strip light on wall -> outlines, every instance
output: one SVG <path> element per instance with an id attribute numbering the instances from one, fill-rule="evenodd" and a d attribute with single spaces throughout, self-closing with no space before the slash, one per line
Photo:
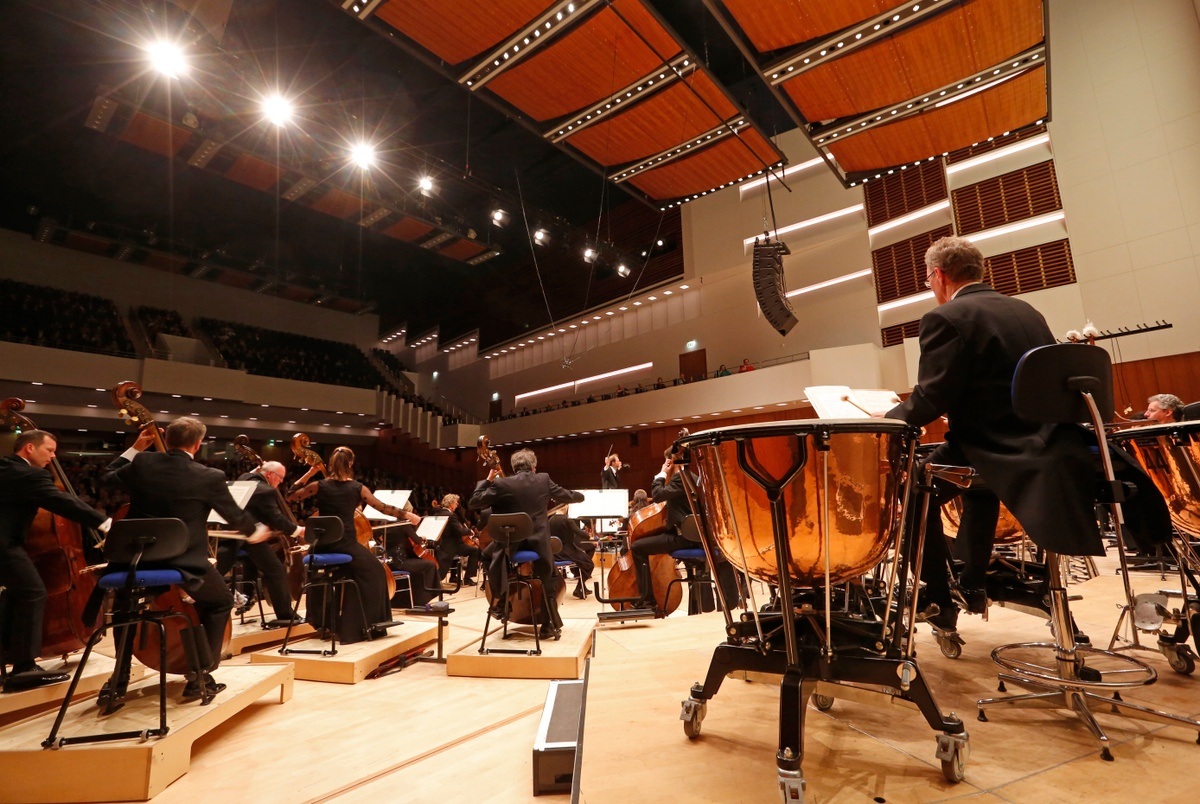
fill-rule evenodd
<path id="1" fill-rule="evenodd" d="M 816 157 L 802 163 L 788 167 L 782 171 L 783 178 L 799 172 L 821 165 L 824 160 L 820 157 Z M 765 185 L 769 179 L 778 180 L 772 173 L 768 175 L 743 184 L 739 186 L 740 194 L 743 196 L 748 192 L 757 188 Z"/>
<path id="2" fill-rule="evenodd" d="M 868 234 L 872 237 L 891 229 L 936 213 L 940 211 L 949 209 L 950 205 L 949 199 L 944 200 L 891 220 L 868 229 Z"/>
<path id="3" fill-rule="evenodd" d="M 790 298 L 829 287 L 859 278 L 870 276 L 872 273 L 872 269 L 864 269 L 859 271 L 807 286 L 786 293 L 785 297 Z"/>
<path id="4" fill-rule="evenodd" d="M 905 297 L 878 305 L 878 312 L 880 313 L 919 302 L 935 299 L 933 291 L 927 291 L 914 295 Z"/>
<path id="5" fill-rule="evenodd" d="M 769 233 L 768 236 L 777 239 L 786 234 L 855 213 L 864 211 L 863 204 L 858 204 L 785 226 Z M 758 235 L 743 239 L 744 247 L 751 247 L 762 235 Z"/>
<path id="6" fill-rule="evenodd" d="M 1049 143 L 1050 139 L 1049 133 L 1043 133 L 1029 139 L 1018 141 L 1010 145 L 980 155 L 946 167 L 946 173 L 951 174 L 977 166 L 1039 145 Z"/>
<path id="7" fill-rule="evenodd" d="M 1065 219 L 1065 212 L 1061 210 L 1008 225 L 986 230 L 965 236 L 969 240 L 974 243 L 995 237 L 1012 233 L 1026 229 Z"/>
<path id="8" fill-rule="evenodd" d="M 515 397 L 514 403 L 536 396 L 573 387 L 577 388 L 585 384 L 631 373 L 651 369 L 655 366 L 652 361 L 595 375 L 572 382 L 564 383 L 520 394 Z"/>

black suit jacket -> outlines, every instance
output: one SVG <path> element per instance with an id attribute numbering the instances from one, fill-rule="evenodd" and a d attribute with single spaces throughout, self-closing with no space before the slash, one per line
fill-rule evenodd
<path id="1" fill-rule="evenodd" d="M 60 490 L 54 484 L 51 473 L 46 469 L 36 469 L 19 456 L 11 455 L 0 458 L 0 548 L 22 545 L 39 508 L 91 527 L 99 526 L 106 517 L 74 496 Z"/>
<path id="2" fill-rule="evenodd" d="M 498 478 L 490 484 L 485 478 L 477 485 L 468 503 L 470 509 L 480 509 L 490 507 L 494 514 L 524 512 L 529 514 L 533 522 L 533 539 L 545 547 L 545 556 L 549 557 L 549 533 L 547 513 L 551 502 L 558 504 L 584 501 L 583 493 L 563 488 L 557 484 L 545 473 L 525 472 Z"/>
<path id="3" fill-rule="evenodd" d="M 1104 553 L 1093 512 L 1096 486 L 1095 464 L 1089 454 L 1087 436 L 1075 425 L 1038 424 L 1019 419 L 1012 408 L 1011 385 L 1017 361 L 1030 349 L 1055 342 L 1043 316 L 1025 302 L 1004 295 L 981 283 L 963 287 L 955 298 L 923 315 L 920 326 L 921 353 L 917 383 L 910 397 L 886 415 L 922 427 L 945 413 L 949 422 L 948 451 L 958 448 L 1017 518 L 1036 545 L 1068 555 L 1099 555 Z"/>
<path id="4" fill-rule="evenodd" d="M 678 531 L 686 517 L 692 514 L 689 498 L 682 481 L 682 470 L 674 472 L 669 481 L 665 481 L 657 475 L 653 481 L 651 496 L 654 502 L 665 502 L 667 506 L 667 519 L 668 525 Z"/>
<path id="5" fill-rule="evenodd" d="M 246 512 L 256 520 L 265 524 L 272 530 L 290 536 L 294 533 L 298 526 L 284 511 L 281 506 L 285 505 L 278 491 L 272 487 L 267 479 L 256 471 L 240 475 L 239 481 L 256 481 L 256 486 L 245 508 Z"/>
<path id="6" fill-rule="evenodd" d="M 246 535 L 254 533 L 256 519 L 238 507 L 227 486 L 224 475 L 220 470 L 203 466 L 182 450 L 170 450 L 166 453 L 141 452 L 131 461 L 121 456 L 110 463 L 102 477 L 102 482 L 110 485 L 121 484 L 129 491 L 131 499 L 130 517 L 143 518 L 178 518 L 186 524 L 190 537 L 188 551 L 171 564 L 199 576 L 208 570 L 207 516 L 214 508 L 229 523 L 229 527 Z"/>
<path id="7" fill-rule="evenodd" d="M 617 489 L 621 488 L 619 477 L 617 470 L 611 467 L 607 466 L 602 469 L 601 482 L 601 489 Z"/>

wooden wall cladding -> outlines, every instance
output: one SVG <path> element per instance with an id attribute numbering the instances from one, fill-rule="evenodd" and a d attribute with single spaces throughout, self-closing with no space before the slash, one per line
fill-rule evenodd
<path id="1" fill-rule="evenodd" d="M 935 160 L 910 169 L 900 171 L 863 185 L 868 226 L 872 227 L 934 203 L 948 197 L 945 173 L 941 160 Z"/>
<path id="2" fill-rule="evenodd" d="M 881 329 L 881 339 L 883 347 L 898 345 L 902 343 L 905 338 L 914 337 L 918 337 L 920 320 L 913 320 L 906 322 L 886 327 Z"/>
<path id="3" fill-rule="evenodd" d="M 1072 284 L 1076 282 L 1069 240 L 1064 239 L 993 256 L 986 259 L 984 280 L 997 290 L 1010 296 L 1042 289 Z"/>
<path id="4" fill-rule="evenodd" d="M 962 148 L 949 152 L 945 159 L 947 165 L 953 164 L 964 161 L 978 155 L 989 152 L 1038 135 L 1047 132 L 1046 124 L 1038 124 L 1017 130 L 968 147 Z"/>
<path id="5" fill-rule="evenodd" d="M 883 303 L 926 291 L 924 284 L 926 272 L 924 261 L 925 252 L 936 240 L 953 234 L 952 228 L 948 225 L 872 251 L 872 261 L 877 303 Z"/>
<path id="6" fill-rule="evenodd" d="M 1063 208 L 1057 184 L 1053 160 L 1043 162 L 952 191 L 952 200 L 956 229 L 961 236 L 1051 212 Z"/>
<path id="7" fill-rule="evenodd" d="M 1170 393 L 1180 397 L 1186 404 L 1200 400 L 1200 351 L 1114 364 L 1114 397 L 1117 413 L 1126 416 L 1145 411 L 1149 395 L 1161 393 Z M 1098 342 L 1112 353 L 1118 355 L 1119 339 Z"/>

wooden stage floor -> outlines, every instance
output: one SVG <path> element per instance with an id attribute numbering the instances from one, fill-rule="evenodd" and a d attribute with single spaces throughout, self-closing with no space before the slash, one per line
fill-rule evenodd
<path id="1" fill-rule="evenodd" d="M 442 664 L 418 663 L 392 675 L 351 685 L 295 680 L 292 700 L 282 705 L 270 694 L 195 743 L 190 772 L 152 800 L 166 804 L 217 799 L 264 802 L 358 802 L 448 800 L 532 802 L 532 749 L 549 682 L 545 680 L 450 677 Z M 1136 794 L 1157 802 L 1193 801 L 1199 749 L 1194 732 L 1100 715 L 1113 740 L 1114 763 L 1101 762 L 1091 736 L 1072 718 L 1046 711 L 992 709 L 988 724 L 975 720 L 975 700 L 995 692 L 995 670 L 987 655 L 995 644 L 1044 637 L 1048 632 L 1040 620 L 994 607 L 990 622 L 964 616 L 960 626 L 967 644 L 960 660 L 946 659 L 923 628 L 918 657 L 942 708 L 964 716 L 973 749 L 963 784 L 946 783 L 934 758 L 934 734 L 913 710 L 837 701 L 829 713 L 809 713 L 804 767 L 810 802 L 905 802 L 969 798 L 974 801 L 1123 801 Z M 705 675 L 713 648 L 722 639 L 722 619 L 712 614 L 689 618 L 679 613 L 666 620 L 602 626 L 596 631 L 586 715 L 581 798 L 587 802 L 635 802 L 663 800 L 777 802 L 774 762 L 778 694 L 775 685 L 729 679 L 709 705 L 700 740 L 688 741 L 677 717 L 691 684 Z M 1127 699 L 1180 713 L 1200 715 L 1200 678 L 1175 675 L 1159 655 L 1145 655 L 1161 676 L 1157 685 L 1129 692 Z M 1108 574 L 1072 590 L 1085 596 L 1074 610 L 1095 643 L 1106 643 L 1115 621 L 1119 580 Z M 468 589 L 449 599 L 455 608 L 444 652 L 449 654 L 480 638 L 486 602 Z M 567 597 L 564 618 L 593 618 L 599 604 Z M 1163 586 L 1154 575 L 1135 578 L 1137 591 L 1152 592 Z M 568 795 L 549 795 L 538 801 L 568 801 Z M 249 663 L 245 654 L 225 664 Z"/>

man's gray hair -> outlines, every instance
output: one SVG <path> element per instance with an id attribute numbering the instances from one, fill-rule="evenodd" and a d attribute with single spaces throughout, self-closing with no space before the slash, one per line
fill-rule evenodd
<path id="1" fill-rule="evenodd" d="M 536 472 L 537 460 L 535 453 L 530 449 L 520 449 L 511 456 L 510 462 L 514 472 L 528 471 L 532 472 Z"/>
<path id="2" fill-rule="evenodd" d="M 1176 421 L 1180 421 L 1182 411 L 1184 404 L 1178 396 L 1171 394 L 1164 393 L 1150 396 L 1147 403 L 1156 402 L 1161 409 L 1168 410 L 1172 413 Z"/>

